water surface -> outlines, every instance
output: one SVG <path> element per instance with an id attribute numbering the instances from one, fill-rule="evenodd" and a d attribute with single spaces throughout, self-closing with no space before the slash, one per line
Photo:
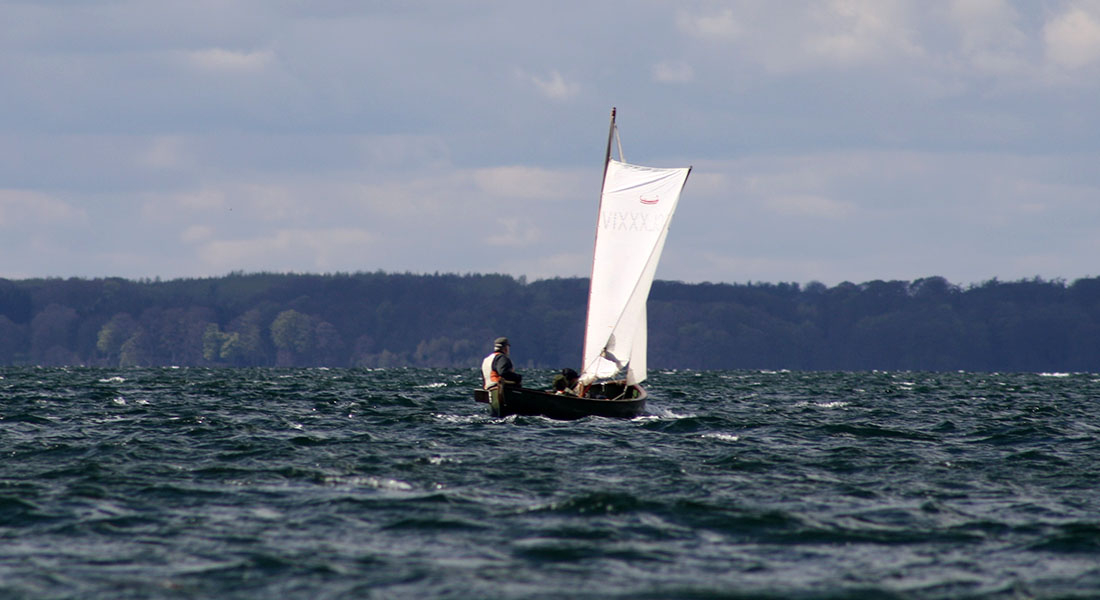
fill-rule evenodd
<path id="1" fill-rule="evenodd" d="M 468 393 L 478 379 L 475 370 L 99 369 L 0 368 L 0 592 L 2 598 L 429 598 L 1093 598 L 1100 592 L 1100 376 L 1085 374 L 674 372 L 650 374 L 650 415 L 631 420 L 593 418 L 564 423 L 537 417 L 492 418 Z M 527 372 L 527 381 L 550 381 L 552 373 Z"/>

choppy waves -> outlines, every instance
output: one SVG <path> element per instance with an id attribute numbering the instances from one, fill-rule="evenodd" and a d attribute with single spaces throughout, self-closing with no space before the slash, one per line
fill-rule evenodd
<path id="1" fill-rule="evenodd" d="M 1100 589 L 1100 440 L 1100 378 L 1086 374 L 667 372 L 652 375 L 650 415 L 625 421 L 595 418 L 566 423 L 535 417 L 490 418 L 469 396 L 477 374 L 471 371 L 414 370 L 7 369 L 0 371 L 0 541 L 0 598 L 360 597 L 554 598 L 1087 598 Z"/>

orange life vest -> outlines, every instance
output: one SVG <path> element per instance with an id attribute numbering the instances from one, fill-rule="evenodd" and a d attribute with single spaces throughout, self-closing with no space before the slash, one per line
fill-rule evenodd
<path id="1" fill-rule="evenodd" d="M 501 378 L 500 374 L 493 370 L 493 363 L 496 357 L 503 353 L 499 352 L 493 352 L 484 359 L 482 365 L 482 371 L 484 383 L 484 388 L 488 389 L 499 384 Z"/>

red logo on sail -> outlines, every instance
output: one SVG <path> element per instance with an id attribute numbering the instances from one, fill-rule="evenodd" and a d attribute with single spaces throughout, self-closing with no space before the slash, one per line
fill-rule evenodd
<path id="1" fill-rule="evenodd" d="M 655 196 L 649 197 L 641 196 L 639 199 L 642 204 L 649 205 L 653 205 L 659 203 L 659 196 Z"/>

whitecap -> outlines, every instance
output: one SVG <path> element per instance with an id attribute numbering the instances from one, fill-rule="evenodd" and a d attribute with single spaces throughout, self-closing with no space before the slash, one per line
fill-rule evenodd
<path id="1" fill-rule="evenodd" d="M 345 486 L 364 486 L 382 490 L 395 491 L 410 491 L 414 489 L 412 485 L 406 482 L 390 478 L 381 478 L 370 476 L 334 476 L 325 478 L 325 482 L 332 485 Z"/>
<path id="2" fill-rule="evenodd" d="M 282 519 L 284 515 L 277 510 L 265 507 L 258 507 L 250 510 L 251 514 L 255 517 L 264 520 L 275 520 Z"/>
<path id="3" fill-rule="evenodd" d="M 1039 374 L 1039 376 L 1044 377 L 1062 378 L 1069 377 L 1073 374 L 1070 373 L 1060 372 L 1044 372 Z"/>
<path id="4" fill-rule="evenodd" d="M 693 418 L 697 416 L 696 414 L 679 414 L 666 409 L 657 409 L 654 414 L 648 416 L 650 420 L 657 419 L 678 419 Z M 648 417 L 644 416 L 642 417 L 637 417 L 633 420 L 645 419 Z"/>
<path id="5" fill-rule="evenodd" d="M 126 401 L 123 397 L 119 396 L 118 396 L 114 398 L 113 397 L 112 402 L 117 405 L 126 405 Z"/>
<path id="6" fill-rule="evenodd" d="M 739 441 L 739 436 L 731 434 L 721 433 L 706 433 L 701 435 L 702 438 L 709 439 L 714 439 L 722 441 L 735 442 Z"/>
<path id="7" fill-rule="evenodd" d="M 98 380 L 98 382 L 103 383 L 121 383 L 126 381 L 125 379 L 119 376 L 113 376 L 115 377 L 103 378 Z"/>
<path id="8" fill-rule="evenodd" d="M 487 414 L 473 415 L 452 415 L 437 413 L 433 413 L 432 417 L 437 420 L 445 423 L 456 424 L 460 424 L 479 423 L 491 419 Z"/>
<path id="9" fill-rule="evenodd" d="M 431 383 L 429 384 L 419 385 L 415 388 L 427 389 L 431 389 L 447 387 L 447 383 Z"/>

